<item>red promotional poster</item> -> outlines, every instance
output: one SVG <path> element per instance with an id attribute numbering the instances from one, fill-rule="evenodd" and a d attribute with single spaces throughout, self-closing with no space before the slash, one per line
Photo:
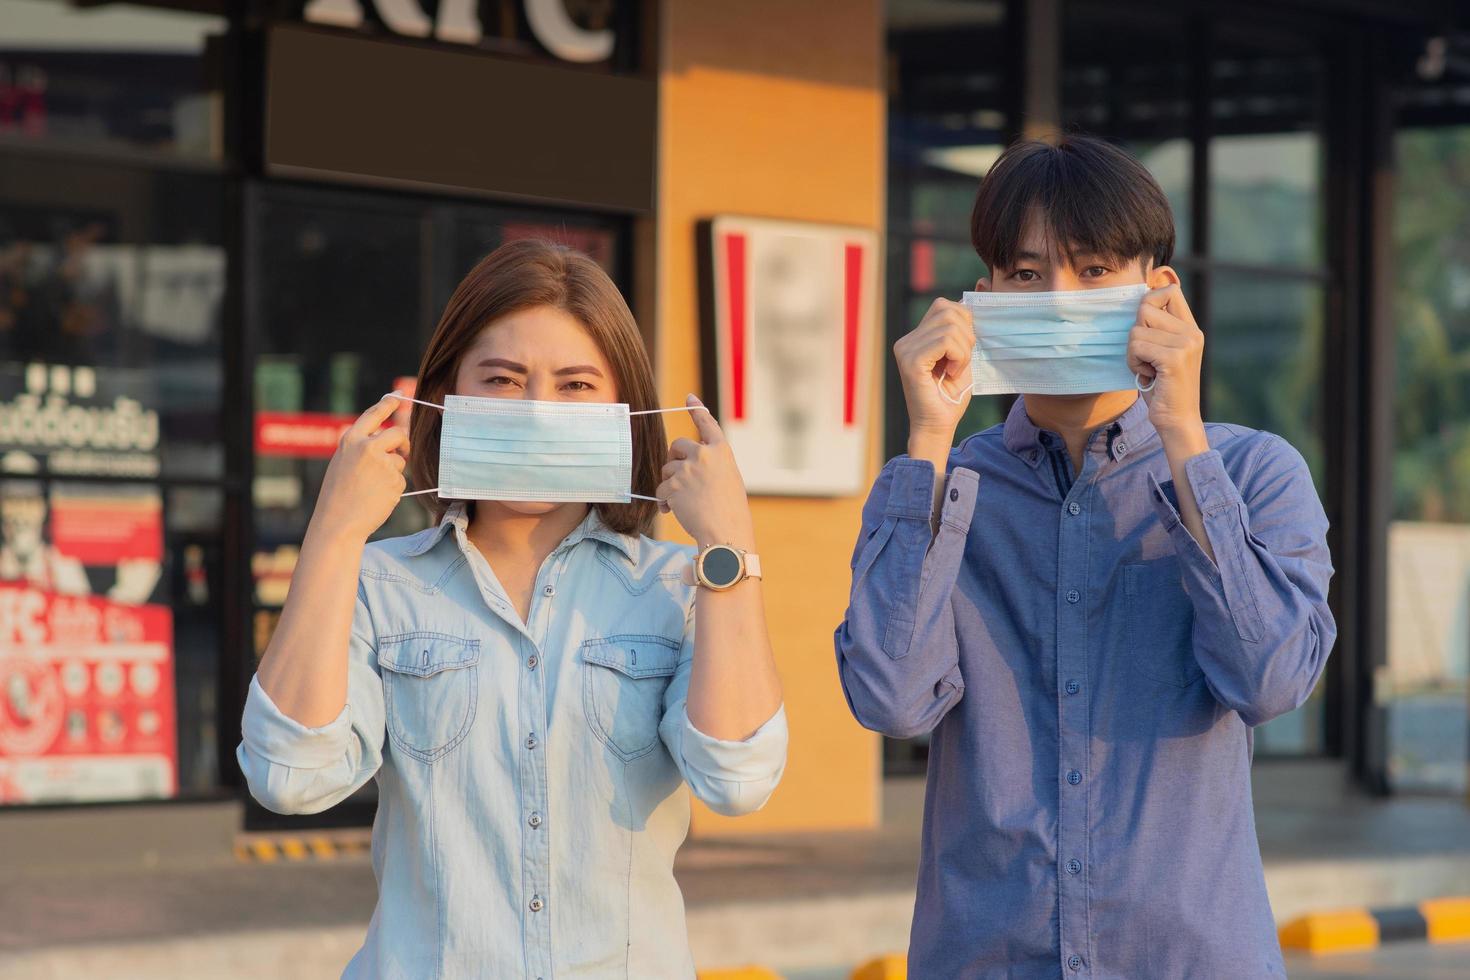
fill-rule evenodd
<path id="1" fill-rule="evenodd" d="M 171 608 L 160 603 L 164 553 L 162 500 L 157 488 L 145 485 L 67 483 L 48 486 L 33 480 L 0 480 L 0 728 L 0 804 L 155 798 L 174 795 L 177 753 Z"/>
<path id="2" fill-rule="evenodd" d="M 175 793 L 176 735 L 174 704 L 171 612 L 164 605 L 124 605 L 97 597 L 48 593 L 19 582 L 0 583 L 0 804 L 166 797 Z"/>

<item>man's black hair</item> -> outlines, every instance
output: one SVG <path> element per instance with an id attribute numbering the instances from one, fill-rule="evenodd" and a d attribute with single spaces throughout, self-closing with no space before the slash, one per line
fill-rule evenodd
<path id="1" fill-rule="evenodd" d="M 1065 255 L 1093 254 L 1124 262 L 1141 257 L 1153 267 L 1169 264 L 1176 240 L 1171 209 L 1165 194 L 1146 167 L 1120 148 L 1098 138 L 1069 134 L 1053 142 L 1026 140 L 1011 145 L 996 161 L 980 184 L 971 218 L 971 243 L 991 271 L 1014 268 L 1028 220 L 1034 215 L 1045 223 L 1047 238 Z"/>

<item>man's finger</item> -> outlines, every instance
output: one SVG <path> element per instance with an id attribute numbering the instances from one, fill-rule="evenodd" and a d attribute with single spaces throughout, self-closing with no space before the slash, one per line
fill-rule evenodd
<path id="1" fill-rule="evenodd" d="M 686 400 L 686 405 L 695 406 L 694 410 L 689 413 L 698 431 L 700 440 L 707 445 L 717 444 L 724 441 L 723 433 L 718 423 L 710 412 L 696 396 L 690 394 Z"/>
<path id="2" fill-rule="evenodd" d="M 1145 305 L 1140 308 L 1138 322 L 1142 325 L 1164 333 L 1182 336 L 1186 335 L 1192 328 L 1188 322 L 1176 316 L 1170 311 L 1163 308 Z"/>

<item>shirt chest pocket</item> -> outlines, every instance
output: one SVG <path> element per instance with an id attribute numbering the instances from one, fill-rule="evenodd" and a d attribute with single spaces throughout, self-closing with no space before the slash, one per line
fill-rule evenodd
<path id="1" fill-rule="evenodd" d="M 454 748 L 467 734 L 475 716 L 480 648 L 478 639 L 467 639 L 439 633 L 419 632 L 379 640 L 378 659 L 384 686 L 387 731 L 394 745 L 404 753 L 430 764 Z"/>
<path id="2" fill-rule="evenodd" d="M 1123 568 L 1126 605 L 1128 656 L 1137 672 L 1145 677 L 1177 687 L 1189 687 L 1203 675 L 1193 650 L 1193 607 L 1183 588 L 1178 559 L 1168 558 L 1149 562 L 1127 565 Z"/>
<path id="3" fill-rule="evenodd" d="M 664 694 L 677 667 L 680 642 L 656 635 L 623 634 L 588 640 L 582 644 L 583 702 L 586 719 L 595 736 L 626 763 L 651 753 L 659 743 L 659 724 L 662 718 Z"/>

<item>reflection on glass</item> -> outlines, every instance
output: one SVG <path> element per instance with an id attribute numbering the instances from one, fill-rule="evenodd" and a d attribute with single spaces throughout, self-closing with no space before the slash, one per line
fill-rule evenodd
<path id="1" fill-rule="evenodd" d="M 1322 167 L 1320 141 L 1317 133 L 1291 132 L 1216 137 L 1210 144 L 1211 192 L 1210 248 L 1214 260 L 1314 269 L 1323 262 L 1323 229 L 1320 188 Z"/>
<path id="2" fill-rule="evenodd" d="M 0 144 L 139 152 L 155 155 L 217 160 L 222 156 L 221 98 L 209 81 L 205 55 L 208 38 L 224 35 L 225 17 L 125 3 L 74 4 L 56 0 L 0 0 Z"/>
<path id="3" fill-rule="evenodd" d="M 1202 323 L 1207 340 L 1209 418 L 1214 421 L 1236 423 L 1273 432 L 1289 441 L 1305 457 L 1320 495 L 1322 491 L 1323 461 L 1321 402 L 1324 297 L 1320 285 L 1239 273 L 1218 272 L 1213 282 L 1210 316 Z M 1256 749 L 1263 753 L 1313 754 L 1322 751 L 1324 712 L 1323 689 L 1320 683 L 1305 705 L 1256 729 Z"/>
<path id="4" fill-rule="evenodd" d="M 1158 182 L 1167 197 L 1172 214 L 1176 233 L 1175 256 L 1188 255 L 1191 249 L 1192 223 L 1191 201 L 1192 197 L 1192 173 L 1191 142 L 1183 137 L 1153 142 L 1139 142 L 1128 144 L 1125 148 L 1144 165 Z"/>
<path id="5" fill-rule="evenodd" d="M 1470 743 L 1470 542 L 1470 230 L 1470 127 L 1406 130 L 1397 135 L 1395 153 L 1399 168 L 1395 207 L 1395 310 L 1397 383 L 1395 387 L 1394 518 L 1389 530 L 1387 667 L 1376 680 L 1375 693 L 1387 703 L 1390 784 L 1395 788 L 1464 792 Z"/>

